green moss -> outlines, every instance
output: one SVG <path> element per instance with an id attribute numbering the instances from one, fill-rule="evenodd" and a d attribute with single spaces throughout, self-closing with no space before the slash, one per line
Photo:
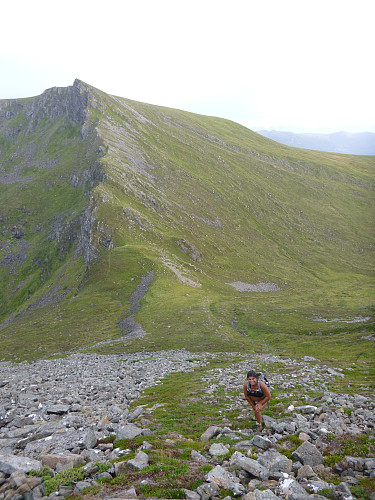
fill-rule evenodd
<path id="1" fill-rule="evenodd" d="M 361 478 L 359 484 L 356 486 L 350 488 L 351 491 L 354 496 L 359 499 L 369 500 L 375 491 L 375 478 Z"/>
<path id="2" fill-rule="evenodd" d="M 296 435 L 289 435 L 291 436 L 286 436 L 282 438 L 278 441 L 278 445 L 280 445 L 280 448 L 278 448 L 278 452 L 284 454 L 287 458 L 292 459 L 292 456 L 293 452 L 304 442 Z"/>
<path id="3" fill-rule="evenodd" d="M 334 491 L 330 489 L 326 488 L 319 490 L 319 495 L 320 495 L 332 500 L 334 499 Z"/>
<path id="4" fill-rule="evenodd" d="M 137 488 L 137 493 L 143 497 L 150 497 L 163 498 L 182 499 L 186 498 L 185 491 L 181 488 L 176 488 L 165 486 L 167 487 L 159 487 L 148 485 L 138 485 Z"/>
<path id="5" fill-rule="evenodd" d="M 45 479 L 49 477 L 53 477 L 54 473 L 53 472 L 49 467 L 45 466 L 38 471 L 34 470 L 30 470 L 28 474 L 31 476 L 43 477 Z"/>
<path id="6" fill-rule="evenodd" d="M 69 469 L 57 474 L 52 478 L 47 479 L 44 481 L 45 493 L 46 496 L 58 490 L 60 485 L 70 485 L 76 482 L 81 481 L 85 479 L 87 475 L 86 471 L 82 468 L 72 468 L 74 469 Z"/>

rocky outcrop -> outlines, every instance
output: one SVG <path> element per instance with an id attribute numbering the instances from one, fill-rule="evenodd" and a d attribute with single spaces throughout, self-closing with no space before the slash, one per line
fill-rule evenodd
<path id="1" fill-rule="evenodd" d="M 57 268 L 64 265 L 69 257 L 73 259 L 82 256 L 86 270 L 97 256 L 100 244 L 111 248 L 111 232 L 96 220 L 95 213 L 97 202 L 93 194 L 94 188 L 104 180 L 104 170 L 101 160 L 107 151 L 98 135 L 92 116 L 92 110 L 98 105 L 94 89 L 77 79 L 72 86 L 64 88 L 55 87 L 47 90 L 40 95 L 29 99 L 0 101 L 0 136 L 4 145 L 0 150 L 0 183 L 16 190 L 19 204 L 15 214 L 3 206 L 1 215 L 2 229 L 0 245 L 2 252 L 1 264 L 5 267 L 3 289 L 9 288 L 9 302 L 17 295 L 25 296 L 25 288 L 28 287 L 23 310 L 17 307 L 17 316 L 9 316 L 0 326 L 5 329 L 16 317 L 20 318 L 30 311 L 59 302 L 73 291 L 63 279 L 57 278 L 55 283 L 46 290 L 39 290 L 35 301 L 27 282 L 33 280 L 36 274 L 40 276 L 40 288 L 49 279 Z M 28 185 L 26 190 L 17 188 L 24 184 Z M 57 257 L 57 262 L 51 262 L 51 255 Z M 74 190 L 79 191 L 73 195 L 74 203 L 70 197 Z M 50 200 L 55 200 L 62 198 L 56 205 Z M 39 216 L 36 224 L 35 217 L 37 211 Z M 30 264 L 30 254 L 33 258 Z"/>
<path id="2" fill-rule="evenodd" d="M 65 87 L 53 87 L 44 91 L 41 95 L 36 97 L 32 102 L 31 109 L 26 110 L 26 115 L 29 121 L 27 133 L 32 133 L 39 125 L 41 121 L 46 119 L 51 122 L 63 116 L 67 116 L 72 124 L 84 125 L 86 117 L 86 112 L 89 100 L 90 93 L 88 87 L 82 82 L 76 79 L 73 86 Z M 87 132 L 82 132 L 82 136 L 87 136 Z"/>

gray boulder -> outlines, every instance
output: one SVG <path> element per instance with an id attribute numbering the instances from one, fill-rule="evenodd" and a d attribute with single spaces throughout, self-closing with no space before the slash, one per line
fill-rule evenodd
<path id="1" fill-rule="evenodd" d="M 201 498 L 199 494 L 195 491 L 184 489 L 185 494 L 185 498 L 188 500 L 200 500 Z"/>
<path id="2" fill-rule="evenodd" d="M 211 445 L 209 449 L 209 453 L 213 456 L 222 456 L 227 454 L 228 452 L 229 454 L 229 449 L 224 445 L 221 443 L 215 443 Z"/>
<path id="3" fill-rule="evenodd" d="M 47 466 L 51 469 L 56 470 L 58 467 L 60 472 L 63 470 L 70 469 L 82 465 L 85 461 L 82 455 L 75 454 L 69 453 L 71 454 L 47 454 L 42 457 L 41 461 L 43 466 Z"/>
<path id="4" fill-rule="evenodd" d="M 0 455 L 0 472 L 1 472 L 7 475 L 10 475 L 17 470 L 20 470 L 27 473 L 33 470 L 39 471 L 41 468 L 41 462 L 27 457 L 12 455 Z"/>
<path id="5" fill-rule="evenodd" d="M 269 415 L 263 415 L 263 421 L 264 425 L 268 428 L 271 428 L 272 424 L 277 421 L 273 418 L 268 416 Z"/>
<path id="6" fill-rule="evenodd" d="M 242 500 L 274 500 L 278 498 L 273 492 L 269 489 L 262 491 L 257 489 L 253 491 L 248 493 L 242 497 Z"/>
<path id="7" fill-rule="evenodd" d="M 131 423 L 126 425 L 119 428 L 116 434 L 116 441 L 118 441 L 124 439 L 128 439 L 130 440 L 142 434 L 143 431 L 144 430 Z"/>
<path id="8" fill-rule="evenodd" d="M 75 485 L 75 487 L 73 491 L 74 493 L 78 493 L 87 488 L 89 488 L 93 486 L 94 482 L 90 480 L 85 480 L 81 481 L 78 481 Z"/>
<path id="9" fill-rule="evenodd" d="M 244 494 L 245 492 L 246 491 L 244 486 L 238 481 L 234 482 L 230 482 L 228 485 L 228 490 L 232 492 L 235 497 L 238 497 Z M 229 500 L 231 500 L 231 497 L 229 497 Z"/>
<path id="10" fill-rule="evenodd" d="M 267 480 L 269 476 L 269 472 L 267 468 L 262 465 L 255 460 L 249 458 L 237 451 L 231 456 L 230 462 L 230 466 L 239 467 L 247 472 L 252 476 L 259 479 L 263 480 Z"/>
<path id="11" fill-rule="evenodd" d="M 375 470 L 375 458 L 367 458 L 365 459 L 364 460 L 365 464 L 364 465 L 365 470 L 370 471 L 371 471 Z"/>
<path id="12" fill-rule="evenodd" d="M 271 477 L 275 475 L 275 473 L 290 473 L 292 469 L 292 461 L 282 454 L 274 450 L 267 450 L 263 455 L 259 457 L 257 461 L 268 470 Z"/>
<path id="13" fill-rule="evenodd" d="M 47 406 L 46 413 L 49 414 L 53 414 L 62 415 L 69 412 L 70 406 L 63 404 L 55 404 L 48 407 Z"/>
<path id="14" fill-rule="evenodd" d="M 199 452 L 195 450 L 192 450 L 191 452 L 191 456 L 192 460 L 200 462 L 206 462 L 208 461 L 206 457 L 204 456 Z"/>
<path id="15" fill-rule="evenodd" d="M 276 495 L 280 496 L 289 500 L 304 500 L 309 498 L 309 494 L 306 491 L 295 479 L 291 477 L 284 473 L 284 477 L 280 479 L 276 491 Z"/>
<path id="16" fill-rule="evenodd" d="M 319 409 L 315 406 L 311 405 L 304 405 L 306 406 L 296 407 L 296 408 L 300 413 L 305 414 L 313 414 L 317 412 L 318 410 Z"/>
<path id="17" fill-rule="evenodd" d="M 57 432 L 65 430 L 65 426 L 64 425 L 60 423 L 51 422 L 47 422 L 38 426 L 35 433 L 35 438 L 37 439 L 41 439 L 52 435 Z"/>
<path id="18" fill-rule="evenodd" d="M 209 483 L 205 483 L 198 487 L 196 491 L 200 496 L 201 500 L 210 500 L 215 497 L 219 497 L 220 493 L 219 488 L 216 484 L 216 483 L 211 482 Z"/>
<path id="19" fill-rule="evenodd" d="M 229 489 L 229 483 L 239 483 L 239 479 L 231 473 L 229 472 L 221 466 L 218 465 L 210 471 L 205 477 L 206 482 L 213 482 L 221 488 L 225 489 Z"/>
<path id="20" fill-rule="evenodd" d="M 325 490 L 330 489 L 330 487 L 328 483 L 322 480 L 318 479 L 311 479 L 307 480 L 304 480 L 299 483 L 304 487 L 305 490 L 310 491 L 314 491 L 312 492 L 317 493 L 321 490 Z"/>
<path id="21" fill-rule="evenodd" d="M 315 445 L 312 444 L 308 441 L 306 441 L 296 449 L 292 454 L 293 459 L 300 462 L 304 465 L 309 465 L 313 467 L 319 464 L 323 464 L 324 460 L 322 455 Z"/>
<path id="22" fill-rule="evenodd" d="M 266 450 L 272 445 L 271 441 L 265 437 L 264 437 L 260 435 L 256 435 L 252 438 L 251 443 L 261 449 Z"/>
<path id="23" fill-rule="evenodd" d="M 149 458 L 147 454 L 142 451 L 140 451 L 136 456 L 134 459 L 130 460 L 127 462 L 128 466 L 132 469 L 138 470 L 138 471 L 143 469 L 148 466 L 149 462 Z"/>
<path id="24" fill-rule="evenodd" d="M 89 429 L 84 436 L 83 441 L 83 446 L 87 449 L 91 449 L 95 447 L 97 443 L 97 437 L 95 433 L 92 429 Z"/>
<path id="25" fill-rule="evenodd" d="M 251 450 L 253 446 L 252 441 L 253 440 L 242 440 L 244 441 L 240 441 L 234 445 L 234 448 L 237 450 L 243 450 L 247 451 Z"/>
<path id="26" fill-rule="evenodd" d="M 201 436 L 200 440 L 203 441 L 208 441 L 219 434 L 221 432 L 221 428 L 216 426 L 210 426 Z"/>
<path id="27" fill-rule="evenodd" d="M 128 414 L 127 419 L 130 423 L 131 422 L 134 420 L 135 420 L 143 414 L 143 408 L 141 407 L 136 407 L 134 411 Z"/>
<path id="28" fill-rule="evenodd" d="M 316 473 L 315 472 L 310 465 L 304 465 L 298 469 L 297 475 L 297 479 L 299 480 L 301 479 L 312 478 L 316 477 Z"/>
<path id="29" fill-rule="evenodd" d="M 337 485 L 335 489 L 334 496 L 335 500 L 353 500 L 353 497 L 350 490 L 348 486 L 345 482 L 343 482 L 338 485 Z"/>

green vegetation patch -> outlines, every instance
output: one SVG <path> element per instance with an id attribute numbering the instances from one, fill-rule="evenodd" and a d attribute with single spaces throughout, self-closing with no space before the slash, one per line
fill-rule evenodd
<path id="1" fill-rule="evenodd" d="M 228 401 L 222 388 L 218 388 L 214 396 L 215 404 L 207 404 L 207 396 L 202 393 L 202 378 L 207 371 L 217 367 L 230 366 L 235 360 L 231 359 L 226 360 L 211 360 L 207 366 L 195 368 L 192 372 L 187 373 L 179 372 L 167 375 L 163 380 L 162 384 L 144 391 L 144 395 L 137 401 L 137 405 L 143 404 L 150 408 L 156 406 L 151 412 L 157 424 L 153 430 L 159 435 L 172 435 L 176 433 L 194 440 L 198 439 L 209 426 L 222 424 L 225 413 L 225 406 Z"/>
<path id="2" fill-rule="evenodd" d="M 132 472 L 118 476 L 111 481 L 109 485 L 116 486 L 120 485 L 126 487 L 134 486 L 138 496 L 145 497 L 170 498 L 185 498 L 184 489 L 195 490 L 203 481 L 203 472 L 197 464 L 185 462 L 166 455 L 160 450 L 156 450 L 151 453 L 152 463 L 140 472 Z"/>
<path id="3" fill-rule="evenodd" d="M 344 434 L 344 435 L 335 437 L 331 435 L 328 438 L 328 445 L 324 452 L 326 465 L 332 467 L 337 463 L 341 461 L 345 456 L 360 457 L 364 458 L 368 456 L 375 456 L 375 438 L 369 434 L 356 435 Z"/>
<path id="4" fill-rule="evenodd" d="M 291 436 L 286 436 L 280 439 L 277 444 L 278 444 L 278 452 L 284 454 L 287 458 L 292 459 L 292 456 L 293 452 L 304 442 L 296 435 L 289 435 Z"/>
<path id="5" fill-rule="evenodd" d="M 87 472 L 81 467 L 79 468 L 75 468 L 69 469 L 57 474 L 53 477 L 44 480 L 45 494 L 47 496 L 54 492 L 58 490 L 61 485 L 70 485 L 76 482 L 84 480 L 87 476 Z"/>

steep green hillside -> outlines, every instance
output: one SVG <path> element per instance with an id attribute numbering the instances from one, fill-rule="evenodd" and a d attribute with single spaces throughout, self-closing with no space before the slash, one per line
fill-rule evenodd
<path id="1" fill-rule="evenodd" d="M 50 90 L 33 99 L 0 102 L 0 164 L 2 293 L 0 342 L 5 346 L 3 359 L 33 358 L 95 345 L 100 352 L 128 349 L 184 347 L 194 350 L 260 351 L 265 347 L 294 355 L 309 354 L 329 359 L 370 360 L 374 353 L 371 337 L 373 330 L 373 186 L 374 158 L 323 153 L 282 146 L 231 121 L 148 105 L 108 95 L 77 80 L 71 88 Z M 239 282 L 246 291 L 240 291 L 230 284 Z"/>

